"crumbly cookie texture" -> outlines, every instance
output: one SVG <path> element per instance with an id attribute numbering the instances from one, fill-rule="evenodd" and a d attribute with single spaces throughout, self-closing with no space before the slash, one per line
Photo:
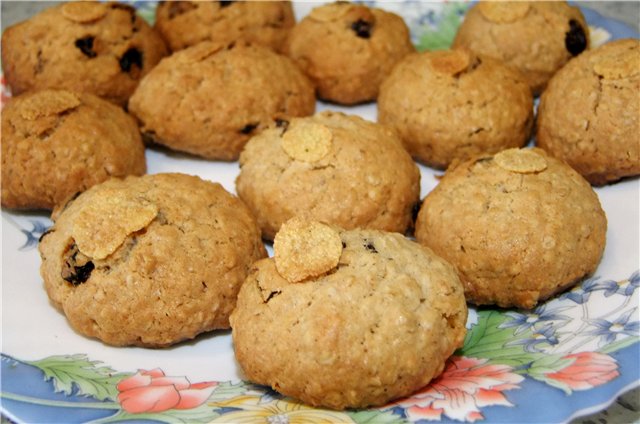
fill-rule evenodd
<path id="1" fill-rule="evenodd" d="M 294 216 L 301 216 L 351 229 L 358 227 L 400 232 L 405 232 L 412 222 L 412 208 L 419 201 L 420 177 L 418 169 L 394 132 L 378 124 L 338 112 L 325 111 L 310 117 L 280 121 L 250 140 L 240 156 L 240 172 L 236 180 L 237 193 L 254 213 L 266 239 L 272 239 L 283 223 Z"/>
<path id="2" fill-rule="evenodd" d="M 157 3 L 155 27 L 165 40 L 172 51 L 176 51 L 196 44 L 202 41 L 212 41 L 227 44 L 239 40 L 243 40 L 265 46 L 277 51 L 281 51 L 286 38 L 295 21 L 292 5 L 289 1 L 166 1 Z"/>
<path id="3" fill-rule="evenodd" d="M 464 286 L 467 300 L 478 305 L 495 304 L 501 307 L 532 308 L 540 301 L 570 287 L 584 277 L 594 272 L 603 254 L 607 223 L 597 196 L 587 181 L 565 163 L 546 154 L 542 149 L 509 149 L 493 155 L 482 155 L 450 168 L 437 186 L 425 199 L 416 221 L 416 239 L 456 266 Z"/>
<path id="4" fill-rule="evenodd" d="M 265 47 L 238 42 L 226 45 L 206 41 L 175 53 L 161 62 L 141 83 L 129 102 L 129 109 L 140 121 L 143 133 L 150 139 L 171 148 L 211 159 L 236 160 L 247 141 L 274 120 L 313 114 L 316 102 L 313 85 L 289 58 L 275 53 Z"/>
<path id="5" fill-rule="evenodd" d="M 48 9 L 30 19 L 10 27 L 2 33 L 2 66 L 4 77 L 14 96 L 29 90 L 47 88 L 62 88 L 94 94 L 124 106 L 141 78 L 167 54 L 167 49 L 162 39 L 136 12 L 133 7 L 121 3 L 69 2 Z"/>
<path id="6" fill-rule="evenodd" d="M 269 386 L 283 394 L 297 398 L 310 405 L 341 409 L 380 405 L 399 397 L 406 396 L 424 386 L 442 371 L 446 360 L 464 341 L 467 312 L 462 286 L 453 267 L 430 250 L 398 234 L 371 230 L 344 230 L 333 228 L 341 241 L 339 261 L 335 267 L 320 276 L 308 278 L 300 282 L 291 282 L 279 272 L 278 262 L 289 257 L 267 259 L 256 262 L 241 289 L 231 320 L 235 356 L 246 376 L 253 382 Z M 326 253 L 333 260 L 333 237 L 327 238 L 328 248 L 321 239 L 313 238 L 319 242 L 316 246 L 309 245 L 305 254 L 315 258 Z M 311 261 L 300 263 L 302 273 L 312 270 Z M 301 236 L 290 229 L 284 228 L 286 238 Z M 310 229 L 301 224 L 303 234 Z"/>
<path id="7" fill-rule="evenodd" d="M 11 98 L 2 111 L 1 145 L 2 159 L 2 206 L 7 208 L 50 209 L 67 198 L 113 176 L 140 175 L 146 171 L 144 148 L 135 120 L 119 107 L 93 95 L 55 89 L 45 89 L 30 92 Z"/>
<path id="8" fill-rule="evenodd" d="M 364 5 L 345 2 L 337 2 L 316 7 L 292 29 L 287 40 L 285 51 L 315 83 L 320 98 L 342 104 L 353 104 L 375 100 L 378 94 L 380 84 L 399 60 L 415 50 L 411 42 L 408 28 L 401 17 L 390 12 Z"/>
<path id="9" fill-rule="evenodd" d="M 520 70 L 524 75 L 535 95 L 541 93 L 552 75 L 573 57 L 578 55 L 589 48 L 589 30 L 583 15 L 577 7 L 570 6 L 564 1 L 480 1 L 469 9 L 454 39 L 453 48 L 467 48 L 477 53 L 498 59 Z"/>
<path id="10" fill-rule="evenodd" d="M 74 329 L 85 336 L 97 338 L 110 345 L 125 346 L 164 347 L 194 337 L 200 333 L 229 327 L 229 315 L 235 306 L 237 293 L 252 263 L 267 255 L 255 220 L 241 201 L 224 190 L 220 185 L 182 174 L 156 174 L 123 179 L 112 179 L 94 187 L 53 211 L 54 226 L 42 237 L 39 248 L 42 260 L 41 271 L 46 290 L 53 305 L 63 312 Z"/>
<path id="11" fill-rule="evenodd" d="M 624 39 L 611 42 L 584 54 L 571 61 L 553 77 L 541 99 L 538 113 L 536 142 L 538 146 L 568 163 L 594 185 L 603 185 L 626 177 L 640 174 L 640 42 L 636 39 Z"/>
<path id="12" fill-rule="evenodd" d="M 466 50 L 443 50 L 409 55 L 398 64 L 381 86 L 378 102 L 378 122 L 396 129 L 409 153 L 417 160 L 435 168 L 446 168 L 453 160 L 464 160 L 481 153 L 494 153 L 506 148 L 523 146 L 529 138 L 533 124 L 533 97 L 522 74 L 489 57 L 477 55 Z"/>

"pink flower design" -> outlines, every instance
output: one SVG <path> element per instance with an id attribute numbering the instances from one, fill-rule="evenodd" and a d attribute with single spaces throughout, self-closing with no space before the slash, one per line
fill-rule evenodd
<path id="1" fill-rule="evenodd" d="M 608 382 L 619 376 L 618 365 L 616 361 L 609 355 L 597 352 L 578 352 L 580 353 L 566 355 L 564 359 L 574 359 L 571 364 L 555 372 L 544 374 L 548 378 L 557 381 L 573 390 L 587 390 Z"/>
<path id="2" fill-rule="evenodd" d="M 512 372 L 513 368 L 507 365 L 495 364 L 486 364 L 489 360 L 454 356 L 449 361 L 443 373 L 431 382 L 426 388 L 410 397 L 395 403 L 406 408 L 406 414 L 411 421 L 420 419 L 433 420 L 440 420 L 443 414 L 454 420 L 474 422 L 485 418 L 480 411 L 482 407 L 498 405 L 513 406 L 502 392 L 506 390 L 519 388 L 518 383 L 522 382 L 524 377 Z"/>
<path id="3" fill-rule="evenodd" d="M 124 410 L 130 413 L 154 413 L 161 412 L 171 409 L 188 409 L 197 407 L 207 400 L 215 388 L 217 382 L 207 382 L 191 384 L 186 377 L 166 377 L 161 368 L 148 371 L 140 370 L 135 374 L 122 380 L 117 385 L 118 393 L 118 400 Z"/>

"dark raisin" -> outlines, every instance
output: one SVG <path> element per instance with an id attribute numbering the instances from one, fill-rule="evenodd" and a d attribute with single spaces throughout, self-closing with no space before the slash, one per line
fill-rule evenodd
<path id="1" fill-rule="evenodd" d="M 258 124 L 256 123 L 248 123 L 250 124 L 246 124 L 240 131 L 242 134 L 246 134 L 246 135 L 250 134 L 257 128 Z"/>
<path id="2" fill-rule="evenodd" d="M 412 209 L 412 217 L 414 223 L 416 221 L 420 210 L 422 205 L 422 201 L 420 200 L 419 200 L 413 204 Z"/>
<path id="3" fill-rule="evenodd" d="M 142 69 L 143 63 L 143 54 L 137 48 L 133 47 L 128 49 L 120 59 L 119 61 L 120 67 L 123 72 L 130 72 L 133 66 L 136 65 L 140 69 Z"/>
<path id="4" fill-rule="evenodd" d="M 378 252 L 373 243 L 369 240 L 365 240 L 365 242 L 364 247 L 369 251 L 373 253 L 378 253 Z"/>
<path id="5" fill-rule="evenodd" d="M 226 0 L 224 1 L 219 1 L 220 5 L 221 8 L 229 6 L 235 1 L 233 0 Z"/>
<path id="6" fill-rule="evenodd" d="M 573 56 L 577 55 L 584 51 L 587 47 L 587 37 L 584 29 L 577 20 L 569 20 L 570 30 L 565 34 L 565 46 L 568 52 Z"/>
<path id="7" fill-rule="evenodd" d="M 92 36 L 88 36 L 83 38 L 78 39 L 75 41 L 75 45 L 86 57 L 93 58 L 97 56 L 97 52 L 93 51 L 94 37 Z"/>
<path id="8" fill-rule="evenodd" d="M 343 240 L 342 242 L 342 247 L 344 250 L 347 246 L 345 242 Z"/>
<path id="9" fill-rule="evenodd" d="M 361 19 L 358 19 L 356 22 L 352 23 L 351 28 L 356 34 L 358 37 L 368 39 L 371 35 L 371 31 L 372 27 L 371 23 Z"/>
<path id="10" fill-rule="evenodd" d="M 289 121 L 282 119 L 277 118 L 275 121 L 276 127 L 281 128 L 288 128 L 289 125 Z"/>
<path id="11" fill-rule="evenodd" d="M 73 269 L 74 272 L 69 275 L 65 276 L 64 279 L 74 285 L 78 285 L 83 283 L 87 281 L 95 267 L 92 261 L 90 261 L 81 266 L 74 266 Z"/>

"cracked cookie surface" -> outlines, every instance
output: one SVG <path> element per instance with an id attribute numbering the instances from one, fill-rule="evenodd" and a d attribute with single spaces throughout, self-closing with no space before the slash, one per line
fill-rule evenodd
<path id="1" fill-rule="evenodd" d="M 289 31 L 294 26 L 295 20 L 291 3 L 286 1 L 164 1 L 157 4 L 155 27 L 163 37 L 172 51 L 179 50 L 196 44 L 202 41 L 212 41 L 227 44 L 239 40 L 243 40 L 265 46 L 280 52 Z"/>
<path id="2" fill-rule="evenodd" d="M 182 174 L 158 174 L 124 179 L 112 179 L 94 187 L 53 212 L 54 225 L 41 239 L 39 247 L 42 260 L 41 273 L 50 301 L 65 314 L 72 327 L 81 334 L 99 339 L 108 344 L 120 346 L 131 345 L 151 347 L 163 347 L 194 337 L 201 332 L 229 328 L 229 316 L 235 305 L 237 293 L 252 263 L 266 255 L 255 220 L 241 201 L 224 190 L 220 185 Z"/>
<path id="3" fill-rule="evenodd" d="M 240 157 L 240 173 L 236 180 L 236 191 L 256 216 L 265 238 L 272 239 L 282 224 L 294 216 L 301 216 L 351 229 L 360 227 L 405 233 L 412 220 L 412 206 L 418 202 L 420 178 L 419 170 L 394 133 L 385 127 L 358 117 L 336 112 L 325 111 L 310 117 L 281 121 L 250 140 Z"/>
<path id="4" fill-rule="evenodd" d="M 291 60 L 264 47 L 238 42 L 227 45 L 205 41 L 197 45 L 177 52 L 160 63 L 142 82 L 130 100 L 129 108 L 141 123 L 141 130 L 152 140 L 171 148 L 211 159 L 236 160 L 246 142 L 275 119 L 286 119 L 293 116 L 305 116 L 314 113 L 316 103 L 314 89 L 311 83 Z"/>
<path id="5" fill-rule="evenodd" d="M 611 42 L 588 52 L 571 61 L 553 77 L 547 90 L 542 94 L 538 115 L 536 141 L 538 146 L 568 163 L 594 185 L 603 185 L 626 177 L 640 174 L 640 42 L 636 39 L 626 39 Z"/>
<path id="6" fill-rule="evenodd" d="M 540 301 L 570 287 L 596 269 L 604 250 L 607 222 L 597 196 L 587 181 L 565 163 L 548 155 L 542 149 L 509 149 L 494 155 L 482 155 L 449 169 L 438 185 L 425 199 L 416 221 L 416 239 L 456 266 L 464 285 L 467 300 L 478 305 L 493 304 L 504 307 L 532 308 Z"/>
<path id="7" fill-rule="evenodd" d="M 2 65 L 4 76 L 14 95 L 33 89 L 50 88 L 62 88 L 94 94 L 124 106 L 141 78 L 168 53 L 162 39 L 141 17 L 137 16 L 134 8 L 121 3 L 69 2 L 48 9 L 30 19 L 7 28 L 2 35 Z"/>
<path id="8" fill-rule="evenodd" d="M 135 120 L 116 105 L 90 94 L 81 94 L 65 90 L 45 89 L 13 97 L 3 108 L 1 141 L 2 161 L 2 206 L 10 208 L 38 208 L 51 209 L 69 196 L 82 191 L 113 176 L 140 175 L 146 171 L 144 148 Z"/>
<path id="9" fill-rule="evenodd" d="M 299 282 L 290 282 L 278 272 L 276 260 L 270 258 L 256 262 L 240 291 L 237 306 L 231 317 L 235 355 L 246 376 L 251 380 L 311 405 L 340 409 L 384 404 L 390 400 L 407 395 L 424 386 L 442 371 L 445 361 L 464 340 L 467 311 L 462 286 L 453 267 L 430 250 L 398 234 L 371 230 L 336 230 L 343 244 L 338 264 L 326 274 Z M 310 254 L 326 251 L 323 246 L 308 246 Z"/>
<path id="10" fill-rule="evenodd" d="M 484 152 L 494 153 L 505 148 L 523 146 L 528 140 L 533 123 L 533 99 L 526 81 L 520 73 L 489 57 L 478 56 L 465 50 L 446 50 L 411 54 L 401 61 L 382 84 L 378 101 L 378 121 L 393 128 L 398 132 L 410 154 L 417 160 L 433 167 L 445 168 L 455 159 L 463 160 Z"/>

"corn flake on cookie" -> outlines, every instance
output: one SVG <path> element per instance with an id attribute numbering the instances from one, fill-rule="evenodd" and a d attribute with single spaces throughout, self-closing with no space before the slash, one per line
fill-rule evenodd
<path id="1" fill-rule="evenodd" d="M 553 77 L 541 99 L 538 113 L 536 142 L 538 146 L 568 163 L 594 185 L 603 185 L 626 177 L 640 174 L 640 42 L 636 39 L 625 39 L 608 43 L 594 50 L 587 52 L 571 61 Z"/>
<path id="2" fill-rule="evenodd" d="M 565 163 L 550 156 L 540 149 L 508 149 L 493 155 L 482 155 L 449 169 L 438 185 L 425 199 L 416 221 L 415 239 L 456 266 L 464 286 L 467 300 L 478 305 L 495 304 L 501 307 L 533 308 L 538 302 L 573 285 L 596 269 L 604 250 L 607 222 L 597 196 L 587 181 Z"/>
<path id="3" fill-rule="evenodd" d="M 396 66 L 382 85 L 378 102 L 378 121 L 395 129 L 401 137 L 406 148 L 414 158 L 428 165 L 439 168 L 446 168 L 454 159 L 463 160 L 484 152 L 494 153 L 506 148 L 523 146 L 529 137 L 533 123 L 533 97 L 522 74 L 489 57 L 477 55 L 465 50 L 446 50 L 418 53 L 408 56 Z"/>
<path id="4" fill-rule="evenodd" d="M 237 293 L 252 263 L 266 255 L 255 220 L 242 202 L 224 190 L 220 185 L 182 174 L 156 174 L 122 180 L 112 179 L 94 187 L 53 212 L 54 226 L 42 237 L 39 247 L 42 260 L 41 272 L 50 301 L 65 314 L 72 327 L 81 334 L 99 339 L 108 344 L 119 346 L 132 345 L 150 347 L 163 347 L 194 337 L 201 332 L 229 328 L 229 315 L 235 306 Z"/>
<path id="5" fill-rule="evenodd" d="M 277 54 L 265 47 L 238 42 L 227 45 L 205 41 L 194 46 L 175 53 L 161 62 L 142 82 L 130 100 L 129 109 L 141 123 L 143 133 L 150 139 L 171 148 L 211 159 L 226 160 L 236 160 L 249 138 L 262 130 L 275 119 L 311 115 L 315 110 L 315 97 L 313 85 L 288 57 Z"/>
<path id="6" fill-rule="evenodd" d="M 577 7 L 570 6 L 564 1 L 478 1 L 468 12 L 459 28 L 453 43 L 453 48 L 467 48 L 476 53 L 496 58 L 521 71 L 528 82 L 534 94 L 540 94 L 553 74 L 573 57 L 578 55 L 589 48 L 589 30 L 583 15 Z"/>
<path id="7" fill-rule="evenodd" d="M 408 28 L 400 16 L 377 8 L 370 8 L 365 5 L 346 2 L 337 2 L 317 7 L 291 30 L 286 45 L 285 51 L 311 79 L 317 87 L 317 93 L 320 98 L 342 104 L 353 104 L 375 100 L 378 94 L 380 84 L 399 60 L 415 50 L 411 42 Z"/>
<path id="8" fill-rule="evenodd" d="M 172 51 L 179 50 L 196 44 L 202 41 L 211 41 L 225 43 L 242 40 L 263 45 L 277 51 L 281 50 L 288 33 L 295 24 L 295 20 L 291 3 L 287 1 L 165 1 L 157 3 L 155 27 L 163 37 Z"/>
<path id="9" fill-rule="evenodd" d="M 3 108 L 1 141 L 2 161 L 2 206 L 10 208 L 38 208 L 51 209 L 71 195 L 84 190 L 113 176 L 140 175 L 146 171 L 144 147 L 135 120 L 119 107 L 107 101 L 87 93 L 83 94 L 64 90 L 45 89 L 29 92 L 12 98 Z"/>
<path id="10" fill-rule="evenodd" d="M 136 13 L 133 7 L 115 2 L 108 3 L 78 1 L 65 3 L 52 7 L 29 19 L 8 28 L 2 35 L 2 65 L 4 76 L 14 95 L 33 89 L 52 88 L 63 88 L 83 92 L 89 92 L 124 106 L 141 78 L 168 53 L 162 38 Z"/>
<path id="11" fill-rule="evenodd" d="M 464 340 L 467 311 L 462 286 L 453 267 L 430 250 L 398 234 L 371 230 L 343 230 L 320 223 L 295 218 L 283 225 L 274 245 L 275 257 L 256 262 L 242 287 L 231 320 L 235 355 L 246 376 L 253 382 L 269 386 L 283 394 L 297 398 L 310 405 L 341 409 L 379 405 L 411 393 L 424 386 L 442 371 L 446 360 Z M 305 239 L 303 249 L 292 249 Z"/>
<path id="12" fill-rule="evenodd" d="M 419 200 L 419 170 L 394 133 L 386 128 L 358 117 L 336 112 L 325 111 L 310 117 L 281 121 L 250 140 L 240 157 L 240 173 L 236 180 L 236 191 L 256 216 L 265 238 L 272 239 L 282 224 L 294 216 L 303 216 L 334 224 L 349 229 L 360 227 L 400 232 L 405 232 L 412 222 L 412 208 Z"/>

